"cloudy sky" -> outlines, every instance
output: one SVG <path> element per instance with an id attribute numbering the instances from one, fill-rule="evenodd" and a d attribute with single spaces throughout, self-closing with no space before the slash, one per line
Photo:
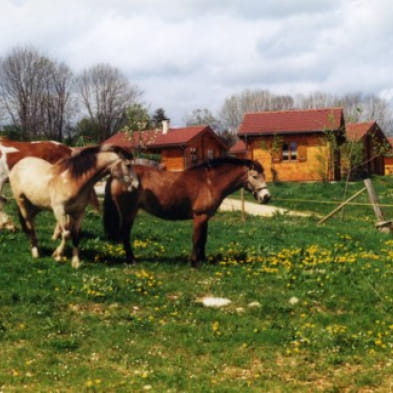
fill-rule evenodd
<path id="1" fill-rule="evenodd" d="M 388 0 L 113 0 L 0 0 L 0 56 L 5 56 L 13 47 L 30 45 L 54 59 L 66 62 L 76 73 L 92 65 L 103 62 L 117 67 L 144 92 L 143 99 L 152 111 L 162 106 L 174 125 L 182 125 L 186 114 L 197 108 L 208 108 L 216 115 L 227 97 L 247 89 L 267 89 L 274 93 L 292 94 L 311 92 L 317 90 L 335 94 L 354 92 L 372 93 L 390 100 L 393 96 L 393 4 Z"/>

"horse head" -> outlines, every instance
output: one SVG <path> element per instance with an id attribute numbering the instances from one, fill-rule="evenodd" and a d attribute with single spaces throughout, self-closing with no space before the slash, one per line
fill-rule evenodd
<path id="1" fill-rule="evenodd" d="M 133 155 L 130 151 L 120 146 L 108 144 L 104 144 L 100 146 L 100 152 L 111 152 L 116 154 L 118 158 L 114 163 L 110 165 L 109 170 L 112 177 L 115 178 L 126 187 L 127 191 L 131 191 L 139 187 L 139 181 L 137 176 L 133 169 L 134 160 Z"/>
<path id="2" fill-rule="evenodd" d="M 133 189 L 137 189 L 139 185 L 139 181 L 137 176 L 133 168 L 133 160 L 125 159 L 119 159 L 112 164 L 110 168 L 110 172 L 111 176 L 115 178 L 125 186 L 128 189 L 126 190 L 131 192 Z"/>
<path id="3" fill-rule="evenodd" d="M 271 195 L 267 187 L 266 180 L 265 181 L 264 171 L 261 165 L 257 162 L 253 161 L 249 168 L 247 172 L 246 188 L 252 193 L 257 201 L 262 204 L 268 203 L 271 198 Z"/>

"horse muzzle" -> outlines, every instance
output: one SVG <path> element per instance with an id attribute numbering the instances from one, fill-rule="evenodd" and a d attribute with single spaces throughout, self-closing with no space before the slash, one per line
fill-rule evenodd
<path id="1" fill-rule="evenodd" d="M 271 195 L 267 188 L 268 187 L 263 187 L 254 192 L 254 196 L 257 201 L 262 204 L 267 204 L 271 199 Z"/>
<path id="2" fill-rule="evenodd" d="M 133 173 L 127 173 L 118 178 L 122 184 L 123 183 L 127 190 L 128 191 L 130 192 L 139 187 L 139 180 L 135 174 Z"/>
<path id="3" fill-rule="evenodd" d="M 132 192 L 130 191 L 134 191 L 133 190 L 138 188 L 140 183 L 137 177 L 131 177 L 130 181 L 126 183 L 128 184 L 127 191 Z"/>

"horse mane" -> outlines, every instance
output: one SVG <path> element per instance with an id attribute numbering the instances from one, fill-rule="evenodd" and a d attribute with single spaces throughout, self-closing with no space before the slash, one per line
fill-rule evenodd
<path id="1" fill-rule="evenodd" d="M 201 169 L 205 168 L 207 169 L 216 168 L 221 166 L 227 164 L 238 166 L 247 166 L 248 168 L 257 170 L 259 172 L 263 171 L 262 165 L 257 161 L 244 158 L 237 158 L 229 156 L 224 156 L 226 157 L 213 158 L 196 165 L 189 168 L 190 170 L 197 169 Z"/>
<path id="2" fill-rule="evenodd" d="M 95 166 L 97 162 L 97 154 L 101 152 L 112 152 L 118 155 L 120 159 L 133 159 L 133 155 L 128 151 L 120 146 L 112 145 L 98 145 L 86 147 L 68 157 L 61 160 L 57 163 L 58 171 L 61 172 L 67 169 L 69 170 L 72 177 L 76 179 L 82 176 L 87 171 Z"/>

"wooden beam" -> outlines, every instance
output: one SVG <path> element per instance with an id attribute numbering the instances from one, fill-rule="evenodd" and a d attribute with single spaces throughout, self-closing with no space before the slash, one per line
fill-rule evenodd
<path id="1" fill-rule="evenodd" d="M 350 202 L 357 197 L 363 192 L 366 190 L 366 187 L 363 187 L 362 189 L 358 191 L 349 198 L 343 202 L 333 210 L 327 215 L 320 220 L 319 219 L 318 224 L 322 224 L 323 223 L 333 216 L 338 212 Z"/>

